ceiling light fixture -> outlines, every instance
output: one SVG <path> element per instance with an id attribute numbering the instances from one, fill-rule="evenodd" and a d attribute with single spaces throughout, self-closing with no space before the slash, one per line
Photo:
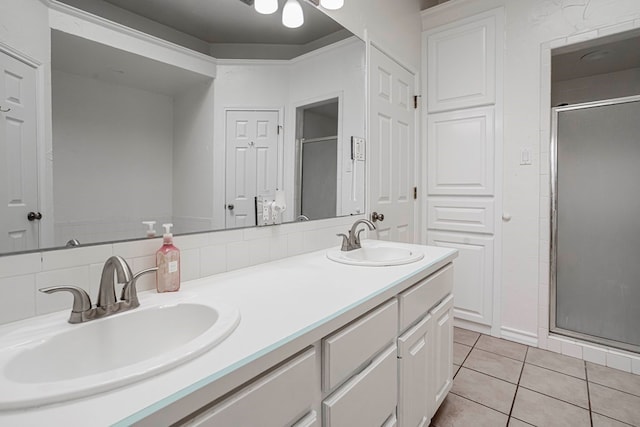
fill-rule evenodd
<path id="1" fill-rule="evenodd" d="M 320 5 L 324 8 L 330 10 L 336 10 L 341 8 L 344 4 L 344 0 L 320 0 Z"/>
<path id="2" fill-rule="evenodd" d="M 254 7 L 257 12 L 263 14 L 271 14 L 277 11 L 278 7 L 278 0 L 255 0 Z"/>
<path id="3" fill-rule="evenodd" d="M 282 20 L 283 25 L 289 28 L 297 28 L 303 25 L 304 21 L 304 17 L 301 5 L 299 4 L 297 0 L 288 0 L 285 4 L 283 9 Z"/>
<path id="4" fill-rule="evenodd" d="M 601 60 L 611 55 L 612 52 L 607 50 L 595 50 L 584 55 L 579 59 L 582 61 L 590 61 L 588 62 Z"/>

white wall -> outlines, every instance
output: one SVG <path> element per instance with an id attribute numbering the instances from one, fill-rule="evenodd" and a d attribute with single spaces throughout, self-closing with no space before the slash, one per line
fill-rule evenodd
<path id="1" fill-rule="evenodd" d="M 420 35 L 421 31 L 420 16 L 420 0 L 350 0 L 345 2 L 344 7 L 335 11 L 324 10 L 330 16 L 361 39 L 376 43 L 386 52 L 396 59 L 412 69 L 417 73 L 420 68 Z"/>
<path id="2" fill-rule="evenodd" d="M 286 115 L 285 131 L 284 164 L 291 167 L 285 168 L 284 183 L 285 189 L 290 195 L 294 195 L 295 172 L 293 166 L 295 162 L 295 113 L 296 107 L 339 95 L 341 99 L 338 135 L 338 151 L 340 158 L 338 162 L 339 180 L 341 190 L 338 206 L 338 215 L 347 215 L 364 211 L 365 174 L 363 162 L 351 160 L 350 136 L 365 137 L 366 95 L 365 72 L 365 54 L 364 45 L 358 40 L 353 39 L 340 43 L 338 48 L 329 47 L 321 53 L 311 53 L 293 61 L 289 82 L 291 97 Z M 293 197 L 288 202 L 293 207 Z"/>
<path id="3" fill-rule="evenodd" d="M 181 233 L 213 229 L 213 215 L 214 205 L 212 196 L 215 185 L 220 186 L 219 181 L 214 181 L 213 157 L 214 135 L 213 113 L 214 109 L 214 85 L 212 81 L 192 87 L 174 97 L 173 112 L 173 126 L 174 130 L 173 143 L 173 212 L 175 229 Z"/>
<path id="4" fill-rule="evenodd" d="M 56 245 L 64 245 L 70 238 L 77 238 L 82 243 L 128 238 L 136 229 L 143 238 L 144 228 L 140 221 L 170 217 L 172 212 L 173 100 L 168 96 L 59 71 L 53 69 L 52 80 L 54 183 L 54 201 Z M 99 219 L 95 217 L 96 212 L 102 212 Z"/>
<path id="5" fill-rule="evenodd" d="M 285 107 L 288 97 L 287 80 L 289 76 L 288 61 L 221 61 L 218 65 L 218 72 L 215 81 L 214 138 L 217 142 L 214 146 L 213 179 L 215 183 L 226 183 L 225 173 L 226 169 L 225 146 L 226 109 L 279 109 Z M 213 189 L 214 227 L 224 229 L 226 213 L 223 208 L 225 204 L 225 185 L 215 185 Z M 280 117 L 280 123 L 284 123 L 284 118 Z"/>
<path id="6" fill-rule="evenodd" d="M 504 175 L 503 179 L 504 211 L 512 216 L 511 221 L 503 223 L 502 327 L 520 331 L 538 337 L 539 346 L 581 357 L 583 348 L 567 342 L 547 340 L 549 283 L 549 166 L 550 112 L 550 48 L 640 26 L 640 3 L 636 0 L 580 0 L 571 2 L 528 0 L 511 1 L 503 0 L 487 0 L 480 2 L 469 0 L 453 0 L 430 11 L 439 10 L 438 21 L 439 25 L 499 6 L 505 6 L 506 24 L 506 43 L 504 77 Z M 525 147 L 533 151 L 533 166 L 520 166 L 520 150 Z M 425 12 L 422 24 L 427 28 L 435 22 Z"/>
<path id="7" fill-rule="evenodd" d="M 551 106 L 557 106 L 562 103 L 573 104 L 636 95 L 640 94 L 640 67 L 626 70 L 574 79 L 552 82 L 552 93 Z"/>
<path id="8" fill-rule="evenodd" d="M 350 161 L 350 136 L 365 136 L 364 120 L 365 114 L 365 65 L 364 60 L 365 50 L 362 42 L 356 39 L 350 39 L 289 61 L 219 61 L 218 73 L 214 83 L 216 88 L 214 129 L 216 144 L 214 148 L 214 182 L 224 182 L 225 161 L 224 156 L 225 124 L 225 110 L 230 108 L 245 109 L 283 109 L 285 115 L 279 119 L 284 126 L 283 156 L 284 174 L 278 177 L 278 187 L 286 191 L 288 206 L 294 207 L 295 177 L 295 107 L 338 96 L 341 98 L 341 123 L 339 148 L 341 155 L 339 167 L 342 172 L 342 189 L 341 214 L 348 214 L 364 210 L 364 163 Z M 224 206 L 224 188 L 214 188 L 214 206 Z M 215 208 L 216 227 L 224 227 L 224 210 Z M 286 209 L 284 221 L 293 221 L 294 209 Z M 356 176 L 353 180 L 354 169 Z"/>

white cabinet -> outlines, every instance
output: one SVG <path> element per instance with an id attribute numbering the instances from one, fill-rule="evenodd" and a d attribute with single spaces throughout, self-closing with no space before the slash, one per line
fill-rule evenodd
<path id="1" fill-rule="evenodd" d="M 494 117 L 493 106 L 434 114 L 429 114 L 427 123 L 428 157 L 428 195 L 459 195 L 490 196 L 494 194 L 494 160 L 495 156 Z"/>
<path id="2" fill-rule="evenodd" d="M 496 67 L 495 63 L 496 49 L 495 38 L 496 34 L 495 19 L 492 15 L 485 17 L 462 24 L 451 25 L 434 31 L 428 34 L 426 46 L 428 59 L 427 64 L 428 73 L 427 84 L 427 91 L 429 95 L 427 104 L 429 112 L 457 109 L 495 103 Z"/>
<path id="3" fill-rule="evenodd" d="M 431 312 L 433 325 L 433 336 L 434 348 L 432 365 L 434 369 L 432 381 L 433 389 L 432 395 L 434 407 L 437 409 L 444 400 L 452 386 L 453 376 L 453 295 L 450 295 Z"/>
<path id="4" fill-rule="evenodd" d="M 192 426 L 331 427 L 426 427 L 451 388 L 453 337 L 452 310 L 453 268 L 451 263 L 442 268 L 352 321 L 341 325 L 334 331 L 304 350 L 282 362 L 225 397 L 221 398 L 183 420 L 183 424 Z"/>
<path id="5" fill-rule="evenodd" d="M 335 333 L 322 340 L 323 356 L 323 391 L 328 392 L 332 390 L 355 372 L 361 366 L 367 362 L 386 345 L 392 342 L 397 334 L 398 303 L 395 298 L 384 304 Z"/>
<path id="6" fill-rule="evenodd" d="M 452 283 L 455 297 L 455 318 L 461 319 L 484 325 L 491 326 L 492 316 L 492 307 L 494 275 L 494 237 L 490 235 L 479 235 L 433 231 L 428 236 L 429 245 L 453 248 L 459 250 L 459 256 L 456 262 L 456 273 Z"/>
<path id="7" fill-rule="evenodd" d="M 455 295 L 455 316 L 458 323 L 472 329 L 488 333 L 499 327 L 499 305 L 500 277 L 492 272 L 499 271 L 501 262 L 502 204 L 502 132 L 503 112 L 502 89 L 504 38 L 504 8 L 497 8 L 468 18 L 448 23 L 446 13 L 430 12 L 430 19 L 443 25 L 430 28 L 423 33 L 424 64 L 428 110 L 425 122 L 427 137 L 427 241 L 431 244 L 460 249 L 460 258 L 456 260 Z"/>
<path id="8" fill-rule="evenodd" d="M 433 348 L 431 315 L 427 315 L 421 321 L 398 338 L 398 364 L 399 386 L 398 421 L 400 426 L 415 427 L 428 426 L 433 413 L 432 382 L 432 364 L 431 366 Z"/>
<path id="9" fill-rule="evenodd" d="M 374 360 L 360 373 L 353 377 L 323 402 L 323 418 L 325 427 L 359 427 L 382 426 L 395 412 L 397 401 L 397 367 L 396 356 L 397 350 L 394 343 Z"/>
<path id="10" fill-rule="evenodd" d="M 240 391 L 190 420 L 186 425 L 199 427 L 246 426 L 279 427 L 290 425 L 299 420 L 301 416 L 311 411 L 319 386 L 316 373 L 316 353 L 314 348 L 310 348 L 300 355 L 289 361 L 245 387 Z M 310 426 L 314 425 L 311 421 L 300 426 Z"/>

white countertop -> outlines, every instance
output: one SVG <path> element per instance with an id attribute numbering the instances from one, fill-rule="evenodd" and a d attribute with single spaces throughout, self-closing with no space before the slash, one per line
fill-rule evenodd
<path id="1" fill-rule="evenodd" d="M 225 341 L 202 355 L 177 367 L 153 377 L 112 390 L 72 401 L 32 409 L 0 412 L 0 426 L 44 425 L 128 425 L 143 419 L 143 424 L 154 425 L 153 414 L 165 424 L 179 420 L 170 418 L 173 414 L 192 411 L 238 386 L 273 365 L 318 340 L 343 324 L 354 319 L 450 262 L 458 255 L 455 249 L 397 243 L 401 246 L 424 252 L 425 258 L 410 264 L 387 267 L 366 267 L 341 264 L 327 259 L 323 250 L 183 283 L 179 293 L 157 294 L 153 291 L 139 293 L 141 304 L 192 298 L 199 300 L 220 298 L 238 307 L 241 314 L 240 325 Z M 47 322 L 67 322 L 68 310 L 1 326 L 0 337 L 24 327 L 32 327 L 46 318 Z M 163 333 L 160 329 L 149 333 Z"/>

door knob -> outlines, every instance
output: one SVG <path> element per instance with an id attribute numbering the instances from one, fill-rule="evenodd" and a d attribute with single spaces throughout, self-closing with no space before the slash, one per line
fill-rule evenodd
<path id="1" fill-rule="evenodd" d="M 234 208 L 234 204 L 228 204 L 227 207 L 229 210 L 233 210 Z"/>
<path id="2" fill-rule="evenodd" d="M 42 214 L 39 212 L 29 212 L 27 216 L 27 218 L 29 221 L 40 220 L 42 219 Z"/>
<path id="3" fill-rule="evenodd" d="M 371 218 L 372 222 L 380 221 L 384 221 L 384 214 L 380 214 L 376 212 L 374 212 L 371 214 Z"/>

